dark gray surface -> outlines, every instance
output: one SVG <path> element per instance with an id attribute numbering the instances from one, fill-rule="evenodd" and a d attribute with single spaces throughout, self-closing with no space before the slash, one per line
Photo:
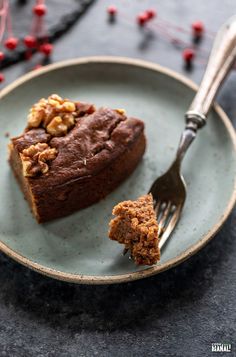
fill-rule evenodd
<path id="1" fill-rule="evenodd" d="M 106 286 L 81 286 L 59 282 L 39 275 L 23 267 L 0 254 L 0 356 L 20 357 L 33 356 L 128 356 L 211 356 L 211 342 L 228 342 L 233 344 L 233 351 L 230 355 L 235 355 L 236 321 L 235 305 L 236 279 L 236 230 L 235 226 L 236 210 L 212 242 L 196 255 L 176 268 L 152 278 L 122 285 Z M 79 24 L 67 35 L 56 43 L 53 61 L 85 55 L 120 55 L 148 59 L 184 73 L 180 52 L 167 42 L 155 37 L 143 45 L 143 36 L 133 23 L 127 25 L 124 17 L 120 17 L 116 25 L 109 25 L 106 21 L 105 9 L 109 1 L 97 1 Z M 197 18 L 202 20 L 214 31 L 229 16 L 235 12 L 235 1 L 224 1 L 224 6 L 220 0 L 197 1 L 183 0 L 179 1 L 167 0 L 157 5 L 160 16 L 186 26 Z M 219 102 L 236 125 L 236 90 L 235 73 L 232 73 L 220 94 Z M 129 17 L 133 18 L 139 9 L 144 9 L 157 1 L 126 0 L 118 1 L 114 3 L 125 4 L 122 9 Z M 26 71 L 30 64 L 23 63 L 6 70 L 5 74 L 9 82 Z M 186 74 L 199 83 L 204 67 L 198 64 L 193 71 Z M 205 40 L 204 47 L 210 48 L 210 41 Z"/>

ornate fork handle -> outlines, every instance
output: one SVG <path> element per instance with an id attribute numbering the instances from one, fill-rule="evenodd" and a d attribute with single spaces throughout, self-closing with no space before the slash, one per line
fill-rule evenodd
<path id="1" fill-rule="evenodd" d="M 180 164 L 188 148 L 196 136 L 197 130 L 201 128 L 205 125 L 207 116 L 217 92 L 230 70 L 236 59 L 236 16 L 233 16 L 221 27 L 217 35 L 211 52 L 206 70 L 199 88 L 188 110 L 185 115 L 186 121 L 186 127 L 182 135 L 178 149 L 175 163 Z"/>

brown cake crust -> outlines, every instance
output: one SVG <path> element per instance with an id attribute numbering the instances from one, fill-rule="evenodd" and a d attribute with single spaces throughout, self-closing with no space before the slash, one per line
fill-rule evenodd
<path id="1" fill-rule="evenodd" d="M 102 108 L 89 115 L 84 115 L 76 120 L 74 127 L 64 136 L 57 137 L 49 135 L 43 127 L 28 129 L 20 136 L 13 138 L 10 145 L 10 163 L 35 216 L 39 222 L 43 222 L 70 214 L 74 211 L 88 206 L 103 198 L 120 184 L 135 169 L 145 150 L 144 123 L 138 119 L 130 118 L 118 111 L 106 108 Z M 22 177 L 22 164 L 20 158 L 20 154 L 31 145 L 39 143 L 46 143 L 57 152 L 56 158 L 48 163 L 49 169 L 47 173 L 38 175 L 34 177 Z"/>
<path id="2" fill-rule="evenodd" d="M 155 212 L 153 206 L 153 199 L 151 194 L 150 194 L 139 197 L 136 201 L 125 201 L 120 203 L 113 208 L 113 213 L 116 217 L 110 221 L 110 225 L 109 238 L 125 245 L 125 249 L 130 251 L 131 256 L 137 265 L 152 265 L 156 263 L 160 260 L 160 251 L 158 245 L 159 240 L 158 235 L 158 225 Z"/>

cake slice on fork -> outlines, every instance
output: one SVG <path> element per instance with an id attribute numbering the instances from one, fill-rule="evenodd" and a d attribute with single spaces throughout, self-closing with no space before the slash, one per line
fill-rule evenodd
<path id="1" fill-rule="evenodd" d="M 125 250 L 129 250 L 132 258 L 137 265 L 152 265 L 156 263 L 160 260 L 160 251 L 158 245 L 159 241 L 158 236 L 158 226 L 155 212 L 153 206 L 153 199 L 151 193 L 140 197 L 134 201 L 125 201 L 120 203 L 113 208 L 113 213 L 116 217 L 110 221 L 110 225 L 109 238 L 117 241 L 125 246 Z"/>

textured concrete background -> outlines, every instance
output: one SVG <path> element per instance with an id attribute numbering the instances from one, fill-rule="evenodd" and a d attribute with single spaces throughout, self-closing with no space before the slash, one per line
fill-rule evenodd
<path id="1" fill-rule="evenodd" d="M 232 356 L 236 354 L 236 316 L 235 307 L 236 285 L 236 212 L 235 210 L 215 239 L 196 255 L 176 268 L 155 277 L 132 283 L 110 286 L 77 286 L 56 281 L 39 275 L 23 267 L 0 254 L 0 356 L 18 357 L 37 356 L 41 357 L 52 356 L 113 356 L 123 357 L 138 356 L 176 356 L 180 357 L 211 356 L 211 342 L 228 342 L 233 344 Z M 106 20 L 105 8 L 111 2 L 104 0 L 98 0 L 75 27 L 55 44 L 55 49 L 52 60 L 57 61 L 62 59 L 88 55 L 118 55 L 142 58 L 156 62 L 178 71 L 199 82 L 204 69 L 204 64 L 197 64 L 191 72 L 186 72 L 183 67 L 180 51 L 156 34 L 147 37 L 139 31 L 132 21 L 138 11 L 155 5 L 161 17 L 186 27 L 194 20 L 201 19 L 212 31 L 216 31 L 219 25 L 236 11 L 235 1 L 205 0 L 168 0 L 162 1 L 132 0 L 112 1 L 122 8 L 123 15 L 118 19 L 117 24 L 111 25 Z M 220 103 L 236 125 L 236 74 L 232 73 L 222 89 L 219 98 Z M 32 63 L 22 63 L 4 71 L 8 83 L 26 72 Z M 56 3 L 60 3 L 60 10 L 64 4 L 74 4 L 74 1 L 48 1 L 49 9 L 49 19 L 57 13 Z M 19 12 L 14 8 L 17 23 L 25 22 L 24 11 Z M 205 39 L 202 47 L 209 49 L 212 41 Z M 182 37 L 188 41 L 188 36 Z"/>

